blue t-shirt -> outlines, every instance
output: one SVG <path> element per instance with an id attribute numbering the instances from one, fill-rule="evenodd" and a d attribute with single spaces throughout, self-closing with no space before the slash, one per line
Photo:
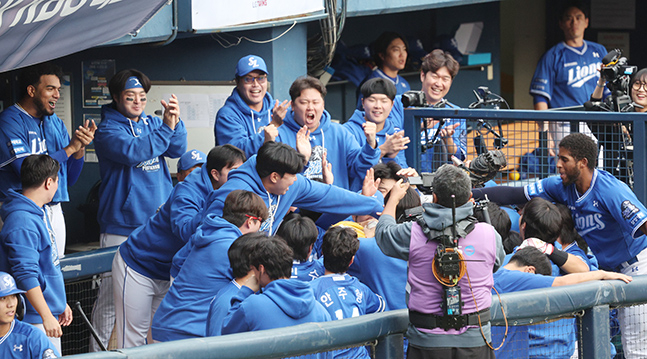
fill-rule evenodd
<path id="1" fill-rule="evenodd" d="M 559 176 L 553 176 L 525 186 L 524 190 L 527 198 L 541 197 L 550 201 L 565 204 L 571 210 L 577 231 L 585 240 L 597 258 L 602 269 L 614 270 L 622 263 L 630 260 L 647 247 L 647 237 L 639 229 L 647 220 L 647 210 L 627 185 L 604 170 L 594 170 L 590 188 L 581 196 L 577 191 L 575 184 L 564 186 Z"/>
<path id="2" fill-rule="evenodd" d="M 4 336 L 0 337 L 0 357 L 4 359 L 17 359 L 32 358 L 45 359 L 58 358 L 60 355 L 56 350 L 45 334 L 34 326 L 14 319 L 9 330 Z"/>

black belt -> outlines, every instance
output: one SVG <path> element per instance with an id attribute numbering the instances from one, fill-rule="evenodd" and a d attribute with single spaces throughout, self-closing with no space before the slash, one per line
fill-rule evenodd
<path id="1" fill-rule="evenodd" d="M 612 271 L 620 273 L 622 272 L 622 270 L 630 266 L 639 261 L 636 255 L 634 257 L 626 261 L 627 264 L 625 266 L 624 262 L 618 266 L 611 270 Z"/>
<path id="2" fill-rule="evenodd" d="M 440 315 L 421 313 L 413 310 L 409 310 L 409 320 L 415 327 L 419 328 L 430 329 L 441 328 L 446 331 L 450 329 L 455 329 L 457 330 L 470 325 L 480 325 L 488 323 L 491 319 L 490 310 L 489 308 L 477 312 L 463 315 Z"/>

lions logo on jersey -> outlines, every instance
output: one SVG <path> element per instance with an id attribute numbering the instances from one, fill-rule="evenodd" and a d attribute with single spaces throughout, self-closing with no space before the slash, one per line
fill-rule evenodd
<path id="1" fill-rule="evenodd" d="M 622 217 L 627 220 L 631 218 L 632 216 L 638 212 L 639 212 L 639 209 L 633 204 L 628 200 L 624 200 L 621 205 L 621 209 Z"/>
<path id="2" fill-rule="evenodd" d="M 140 162 L 136 167 L 136 168 L 140 168 L 145 172 L 154 172 L 158 171 L 161 167 L 159 161 L 159 157 L 158 157 L 142 162 Z"/>
<path id="3" fill-rule="evenodd" d="M 57 357 L 53 350 L 51 349 L 47 349 L 43 352 L 42 359 L 52 359 L 57 358 Z"/>

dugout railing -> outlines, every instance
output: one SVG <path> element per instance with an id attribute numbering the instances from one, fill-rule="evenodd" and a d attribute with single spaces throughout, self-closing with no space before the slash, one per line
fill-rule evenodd
<path id="1" fill-rule="evenodd" d="M 301 355 L 351 346 L 368 345 L 373 347 L 375 359 L 401 358 L 403 334 L 407 327 L 408 317 L 406 309 L 325 323 L 314 323 L 279 329 L 217 337 L 170 342 L 114 351 L 74 355 L 73 358 L 86 359 L 94 358 L 99 359 L 180 358 L 192 359 L 211 358 L 276 358 Z M 609 309 L 647 303 L 647 276 L 638 276 L 630 283 L 626 284 L 620 281 L 597 281 L 576 285 L 513 293 L 501 294 L 500 298 L 493 296 L 491 309 L 493 325 L 504 326 L 505 322 L 501 307 L 510 326 L 544 323 L 559 318 L 576 318 L 579 324 L 577 335 L 580 358 L 608 359 L 610 355 Z M 117 248 L 116 247 L 66 256 L 60 261 L 68 283 L 89 278 L 108 269 Z M 79 324 L 81 318 L 75 317 L 75 324 Z"/>

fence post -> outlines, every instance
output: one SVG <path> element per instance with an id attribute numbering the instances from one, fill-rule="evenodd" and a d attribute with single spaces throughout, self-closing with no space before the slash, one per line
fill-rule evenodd
<path id="1" fill-rule="evenodd" d="M 581 322 L 581 333 L 582 337 L 581 344 L 579 348 L 580 354 L 579 358 L 596 359 L 606 359 L 610 357 L 610 339 L 609 316 L 609 305 L 598 305 L 586 310 Z"/>
<path id="2" fill-rule="evenodd" d="M 404 358 L 403 337 L 403 333 L 394 333 L 377 339 L 377 344 L 375 347 L 375 358 L 386 359 L 400 359 Z"/>
<path id="3" fill-rule="evenodd" d="M 420 173 L 420 161 L 421 147 L 420 140 L 421 136 L 420 131 L 420 119 L 415 117 L 412 109 L 404 109 L 404 127 L 405 135 L 409 137 L 410 141 L 406 150 L 404 151 L 408 166 L 414 168 Z"/>

